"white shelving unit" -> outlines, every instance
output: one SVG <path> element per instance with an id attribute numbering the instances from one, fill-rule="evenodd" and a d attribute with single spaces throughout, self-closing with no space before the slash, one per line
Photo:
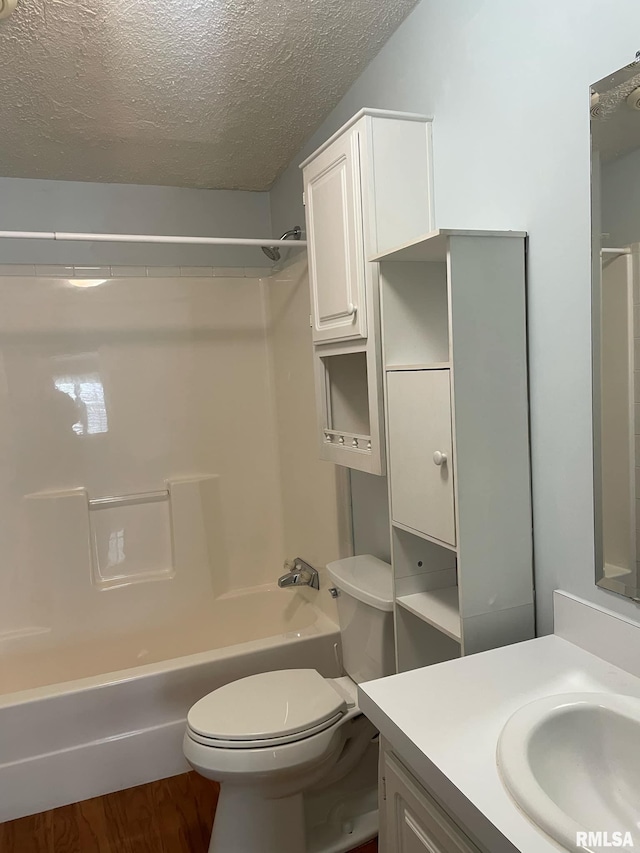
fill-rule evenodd
<path id="1" fill-rule="evenodd" d="M 439 230 L 369 258 L 380 265 L 381 317 L 392 550 L 396 603 L 397 664 L 400 671 L 534 637 L 534 622 L 526 340 L 525 236 L 523 232 Z"/>
<path id="2" fill-rule="evenodd" d="M 371 474 L 388 474 L 392 558 L 394 574 L 397 664 L 401 671 L 533 637 L 534 625 L 526 335 L 525 232 L 433 229 L 431 120 L 423 116 L 366 109 L 357 114 L 302 164 L 308 240 L 311 312 L 320 458 Z"/>

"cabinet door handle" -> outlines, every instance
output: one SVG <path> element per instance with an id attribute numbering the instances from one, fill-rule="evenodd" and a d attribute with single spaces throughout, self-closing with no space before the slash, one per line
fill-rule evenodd
<path id="1" fill-rule="evenodd" d="M 447 454 L 436 450 L 433 454 L 433 461 L 436 466 L 441 466 L 447 464 Z"/>
<path id="2" fill-rule="evenodd" d="M 347 312 L 349 316 L 353 316 L 357 313 L 357 308 L 352 302 L 348 303 L 348 308 Z"/>

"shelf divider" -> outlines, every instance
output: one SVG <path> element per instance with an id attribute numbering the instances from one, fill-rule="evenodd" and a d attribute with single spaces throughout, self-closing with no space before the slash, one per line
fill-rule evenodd
<path id="1" fill-rule="evenodd" d="M 392 519 L 391 522 L 392 526 L 400 530 L 402 530 L 424 540 L 428 541 L 452 552 L 457 554 L 457 547 L 422 532 Z"/>
<path id="2" fill-rule="evenodd" d="M 416 363 L 402 364 L 388 364 L 384 367 L 386 372 L 406 371 L 435 370 L 450 369 L 452 364 L 448 361 L 446 362 Z"/>

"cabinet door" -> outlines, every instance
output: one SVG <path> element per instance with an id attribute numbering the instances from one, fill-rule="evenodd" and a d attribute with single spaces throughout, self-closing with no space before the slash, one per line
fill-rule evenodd
<path id="1" fill-rule="evenodd" d="M 389 755 L 385 754 L 383 765 L 383 788 L 386 792 L 384 803 L 385 838 L 386 842 L 383 853 L 481 853 L 478 849 L 430 796 L 414 782 L 411 776 Z"/>
<path id="2" fill-rule="evenodd" d="M 304 170 L 305 195 L 313 333 L 314 343 L 366 337 L 365 270 L 363 235 L 360 161 L 360 130 L 356 127 L 345 133 L 314 159 Z"/>
<path id="3" fill-rule="evenodd" d="M 388 433 L 392 517 L 394 521 L 450 545 L 456 545 L 450 387 L 450 370 L 390 371 L 387 376 Z"/>

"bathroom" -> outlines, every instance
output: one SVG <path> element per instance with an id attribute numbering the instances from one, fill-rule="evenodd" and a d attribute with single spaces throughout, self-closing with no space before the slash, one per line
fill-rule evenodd
<path id="1" fill-rule="evenodd" d="M 448 741 L 434 718 L 460 722 L 460 751 L 492 737 L 472 723 L 489 717 L 451 686 L 457 672 L 483 683 L 472 665 L 509 669 L 505 655 L 531 650 L 508 700 L 514 713 L 541 670 L 536 649 L 570 668 L 573 680 L 551 692 L 607 692 L 604 664 L 588 677 L 580 652 L 619 670 L 610 692 L 637 696 L 639 607 L 599 539 L 600 483 L 593 476 L 601 423 L 594 431 L 592 239 L 602 232 L 605 247 L 630 248 L 639 240 L 603 179 L 599 223 L 590 139 L 589 88 L 635 61 L 640 10 L 631 0 L 542 2 L 412 0 L 306 3 L 130 4 L 101 0 L 0 0 L 0 47 L 6 60 L 0 107 L 0 231 L 23 234 L 0 237 L 1 534 L 5 552 L 0 587 L 0 851 L 207 850 L 218 787 L 184 758 L 183 741 L 188 710 L 210 693 L 250 676 L 313 668 L 325 679 L 346 678 L 338 609 L 348 598 L 326 566 L 366 554 L 396 568 L 394 616 L 401 674 L 360 689 L 356 702 L 382 737 L 371 746 L 431 795 L 465 832 L 465 841 L 393 839 L 382 813 L 360 825 L 330 803 L 338 840 L 308 850 L 373 850 L 390 851 L 484 849 L 491 852 L 599 849 L 595 841 L 569 845 L 519 812 L 492 765 L 483 799 L 475 800 L 460 778 L 434 776 L 435 759 L 403 713 Z M 402 183 L 412 215 L 383 218 L 377 234 L 403 227 L 361 261 L 379 272 L 384 314 L 401 322 L 384 330 L 383 346 L 397 349 L 389 364 L 448 363 L 422 347 L 410 299 L 392 301 L 403 264 L 371 258 L 439 229 L 452 229 L 444 254 L 466 258 L 463 232 L 511 234 L 516 300 L 501 312 L 461 285 L 451 362 L 457 378 L 455 447 L 438 447 L 441 473 L 456 452 L 459 477 L 482 423 L 505 432 L 505 460 L 493 444 L 490 483 L 502 495 L 491 540 L 502 548 L 502 562 L 485 553 L 493 575 L 459 583 L 469 601 L 495 590 L 496 601 L 450 623 L 452 599 L 436 595 L 445 634 L 420 621 L 418 595 L 454 589 L 468 559 L 488 543 L 480 536 L 467 558 L 461 526 L 457 569 L 444 536 L 414 537 L 414 522 L 389 525 L 389 490 L 394 460 L 384 443 L 405 421 L 385 421 L 385 400 L 403 389 L 383 388 L 384 352 L 351 338 L 337 347 L 310 327 L 309 267 L 316 248 L 317 277 L 340 252 L 335 229 L 323 244 L 309 225 L 309 188 L 322 147 L 364 110 L 362 158 L 381 155 L 425 179 Z M 478 330 L 501 318 L 512 320 L 510 393 L 503 401 L 498 383 L 487 386 L 483 418 L 466 417 L 462 383 L 483 341 Z M 328 395 L 316 392 L 322 365 L 336 380 L 334 411 L 348 415 L 344 431 L 320 420 Z M 400 142 L 368 148 L 384 110 L 394 114 Z M 627 279 L 632 250 L 602 265 L 602 275 Z M 342 348 L 357 354 L 343 384 L 333 368 Z M 359 441 L 357 464 L 341 461 L 343 432 Z M 419 127 L 424 143 L 400 156 L 402 140 Z M 361 323 L 363 302 L 347 303 L 347 323 Z M 232 838 L 211 850 L 255 852 Z M 260 804 L 246 800 L 238 808 L 256 820 Z M 57 232 L 77 239 L 45 239 L 25 232 Z M 620 825 L 589 824 L 589 832 L 626 830 Z M 481 619 L 488 613 L 505 614 L 495 629 Z M 145 235 L 155 240 L 113 241 L 114 235 Z M 427 255 L 415 267 L 446 266 Z M 634 473 L 626 468 L 626 513 Z M 513 404 L 511 420 L 490 421 Z"/>

